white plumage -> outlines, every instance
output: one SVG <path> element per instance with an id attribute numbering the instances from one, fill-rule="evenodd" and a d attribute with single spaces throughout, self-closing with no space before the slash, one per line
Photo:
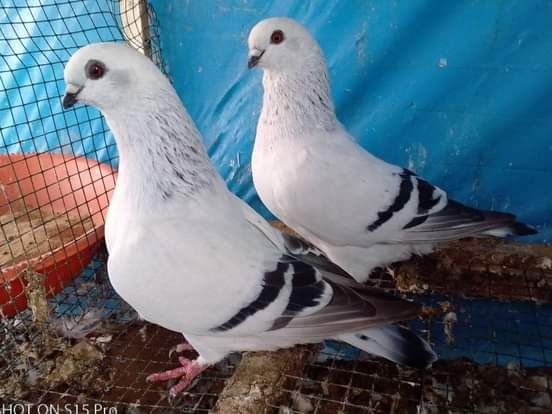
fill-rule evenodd
<path id="1" fill-rule="evenodd" d="M 260 66 L 263 70 L 263 105 L 258 124 L 252 162 L 254 184 L 262 201 L 281 220 L 319 248 L 333 261 L 361 281 L 366 280 L 372 270 L 409 257 L 413 254 L 423 254 L 431 252 L 436 243 L 466 237 L 521 235 L 536 233 L 533 229 L 515 221 L 514 215 L 472 209 L 448 199 L 445 192 L 405 169 L 387 163 L 373 156 L 357 144 L 337 119 L 331 97 L 326 64 L 318 44 L 301 25 L 287 18 L 272 18 L 261 21 L 253 28 L 249 37 L 249 67 Z"/>
<path id="2" fill-rule="evenodd" d="M 100 108 L 117 141 L 120 159 L 118 180 L 106 223 L 106 239 L 109 252 L 108 270 L 110 279 L 117 292 L 147 320 L 183 334 L 200 355 L 194 362 L 181 358 L 182 367 L 166 373 L 152 375 L 152 379 L 184 378 L 170 391 L 173 395 L 181 392 L 200 371 L 233 351 L 252 350 L 270 350 L 332 338 L 343 339 L 363 349 L 415 367 L 425 367 L 436 358 L 428 344 L 404 328 L 387 324 L 415 317 L 419 309 L 417 305 L 360 285 L 316 251 L 296 239 L 281 234 L 248 206 L 228 191 L 223 181 L 210 163 L 197 130 L 168 80 L 147 58 L 123 44 L 94 44 L 79 50 L 71 59 L 64 70 L 67 90 L 63 105 L 68 108 L 78 101 Z"/>

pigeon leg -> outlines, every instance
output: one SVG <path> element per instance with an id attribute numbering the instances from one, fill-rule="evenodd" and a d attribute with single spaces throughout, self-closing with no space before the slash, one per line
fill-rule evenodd
<path id="1" fill-rule="evenodd" d="M 179 382 L 171 388 L 169 392 L 171 397 L 174 398 L 184 391 L 199 374 L 205 370 L 208 366 L 205 362 L 201 362 L 197 360 L 190 360 L 183 357 L 179 357 L 180 367 L 170 370 L 164 372 L 156 373 L 149 375 L 146 380 L 152 382 L 165 381 L 171 379 L 180 378 Z"/>
<path id="2" fill-rule="evenodd" d="M 205 370 L 209 365 L 200 363 L 194 359 L 188 367 L 188 371 L 185 377 L 181 378 L 179 382 L 170 389 L 169 393 L 172 398 L 176 397 L 185 390 L 189 387 L 193 380 Z"/>
<path id="3" fill-rule="evenodd" d="M 181 353 L 185 351 L 193 351 L 194 349 L 189 343 L 185 342 L 178 344 L 174 347 L 170 349 L 169 354 L 169 358 L 171 357 L 174 352 L 179 353 Z"/>
<path id="4" fill-rule="evenodd" d="M 185 342 L 183 343 L 181 343 L 176 346 L 176 352 L 179 353 L 186 351 L 190 351 L 195 349 L 189 343 Z"/>

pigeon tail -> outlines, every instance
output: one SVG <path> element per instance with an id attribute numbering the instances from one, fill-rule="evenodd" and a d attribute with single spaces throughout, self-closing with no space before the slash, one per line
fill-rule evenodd
<path id="1" fill-rule="evenodd" d="M 371 328 L 353 334 L 341 335 L 338 339 L 342 340 L 364 351 L 387 359 L 397 363 L 403 365 L 418 369 L 423 369 L 429 367 L 433 362 L 437 360 L 437 356 L 428 343 L 412 331 L 399 325 L 388 325 L 380 328 Z"/>
<path id="2" fill-rule="evenodd" d="M 513 214 L 488 210 L 482 210 L 466 206 L 456 201 L 449 199 L 445 208 L 435 213 L 425 216 L 416 217 L 412 222 L 416 224 L 407 224 L 401 237 L 401 242 L 413 243 L 444 242 L 469 237 L 495 237 L 502 238 L 510 236 L 523 236 L 538 233 L 535 229 L 525 224 L 518 222 Z"/>
<path id="3" fill-rule="evenodd" d="M 515 221 L 503 227 L 495 229 L 482 233 L 483 235 L 488 236 L 496 237 L 521 236 L 525 236 L 537 234 L 539 232 L 534 228 L 526 224 L 519 222 Z"/>
<path id="4" fill-rule="evenodd" d="M 537 230 L 526 224 L 518 222 L 515 215 L 508 213 L 490 210 L 480 210 L 466 206 L 450 199 L 448 205 L 443 212 L 450 210 L 455 212 L 459 215 L 472 216 L 473 224 L 480 223 L 482 232 L 481 230 L 478 235 L 485 236 L 497 237 L 522 236 L 537 234 Z M 484 227 L 490 225 L 494 227 L 483 230 Z"/>

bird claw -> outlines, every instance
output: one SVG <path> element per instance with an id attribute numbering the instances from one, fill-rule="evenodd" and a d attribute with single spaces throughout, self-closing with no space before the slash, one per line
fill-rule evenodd
<path id="1" fill-rule="evenodd" d="M 177 344 L 176 346 L 171 348 L 169 352 L 169 357 L 170 359 L 175 352 L 178 353 L 176 354 L 186 351 L 192 351 L 195 349 L 188 343 L 184 342 L 184 343 Z"/>
<path id="2" fill-rule="evenodd" d="M 188 388 L 194 379 L 208 367 L 205 363 L 201 363 L 196 360 L 190 360 L 183 357 L 179 357 L 179 361 L 181 366 L 164 372 L 156 373 L 149 375 L 146 380 L 149 382 L 156 382 L 179 378 L 178 383 L 170 388 L 169 394 L 170 398 L 175 398 Z"/>

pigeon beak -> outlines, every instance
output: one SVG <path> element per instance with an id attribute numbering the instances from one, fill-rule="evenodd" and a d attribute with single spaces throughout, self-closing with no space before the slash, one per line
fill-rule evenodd
<path id="1" fill-rule="evenodd" d="M 64 109 L 68 109 L 75 105 L 76 104 L 78 100 L 77 98 L 79 94 L 83 88 L 72 84 L 68 84 L 65 94 L 62 101 L 62 105 Z"/>
<path id="2" fill-rule="evenodd" d="M 253 54 L 249 56 L 248 65 L 247 65 L 249 70 L 256 66 L 259 62 L 261 58 L 265 52 L 265 50 L 264 50 L 259 53 L 261 54 L 255 55 Z"/>

